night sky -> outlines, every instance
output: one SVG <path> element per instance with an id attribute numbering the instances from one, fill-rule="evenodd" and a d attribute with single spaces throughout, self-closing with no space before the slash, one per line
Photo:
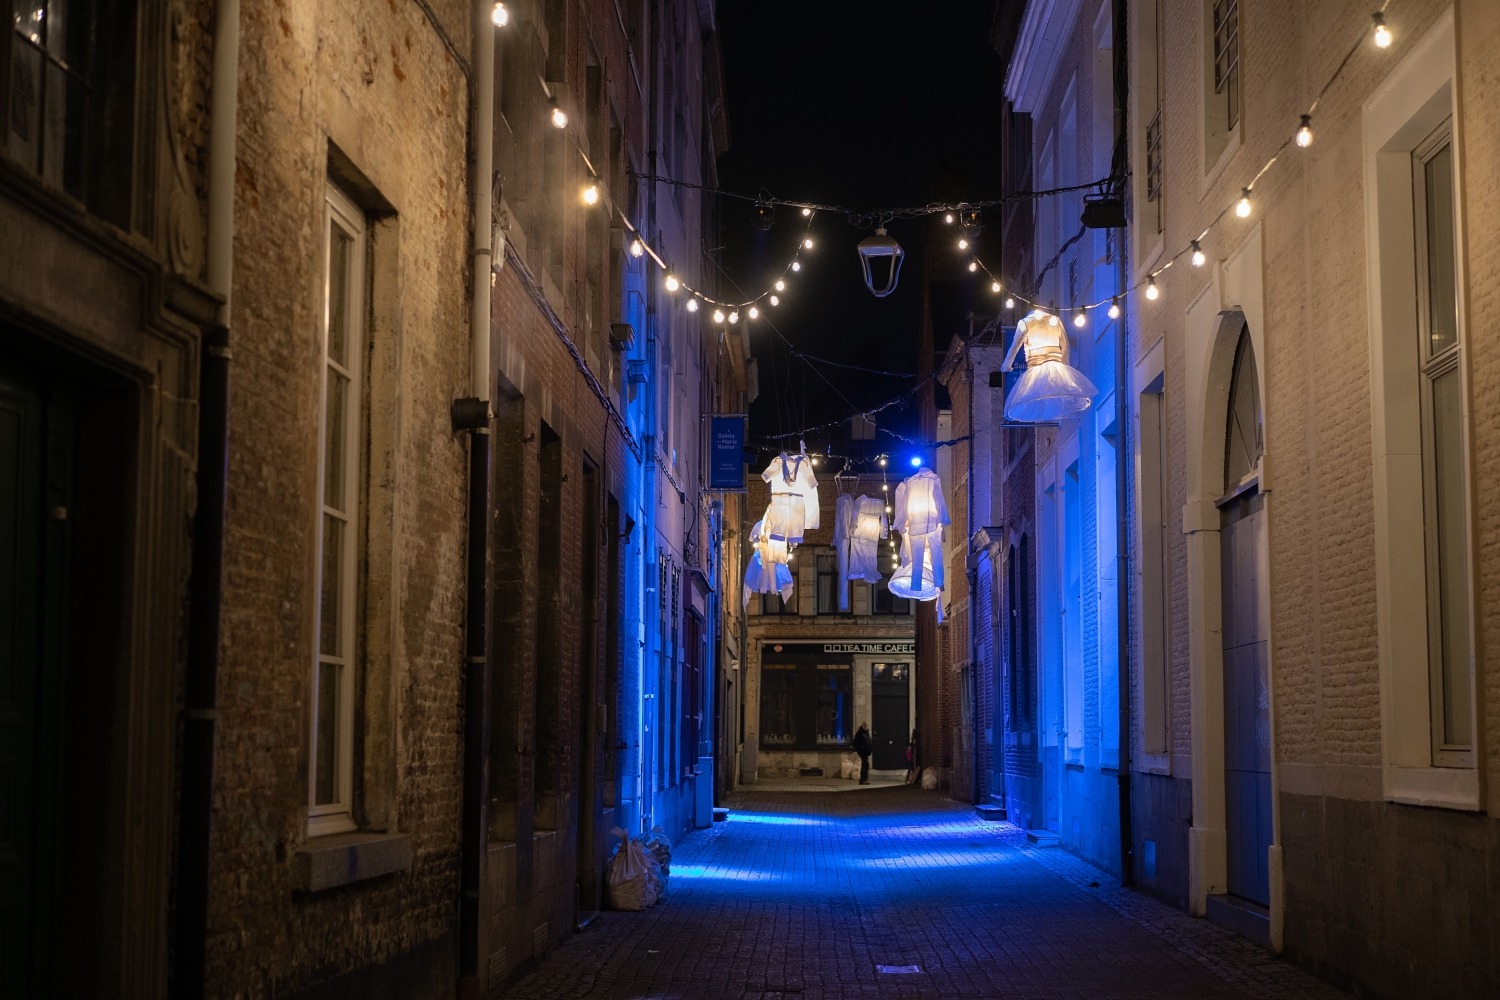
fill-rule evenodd
<path id="1" fill-rule="evenodd" d="M 719 6 L 731 145 L 719 164 L 722 191 L 841 206 L 858 212 L 1000 198 L 1000 127 L 1004 66 L 989 40 L 995 2 L 892 3 L 885 0 L 723 0 Z M 788 346 L 829 360 L 903 373 L 917 371 L 921 328 L 922 280 L 930 241 L 934 276 L 960 268 L 959 277 L 934 281 L 934 341 L 940 353 L 971 311 L 995 313 L 979 280 L 961 269 L 956 230 L 926 217 L 892 220 L 886 228 L 907 252 L 898 289 L 880 300 L 864 287 L 856 244 L 874 232 L 842 212 L 822 212 L 815 218 L 811 234 L 816 244 L 777 307 L 751 326 L 752 349 L 759 363 L 760 398 L 751 406 L 751 440 L 843 418 L 897 396 L 915 381 L 807 363 L 793 356 Z M 747 298 L 767 288 L 789 260 L 807 225 L 797 208 L 780 205 L 769 233 L 751 226 L 752 201 L 723 197 L 723 246 L 718 252 L 726 296 L 739 287 Z M 882 412 L 880 424 L 909 435 L 917 433 L 914 405 Z M 979 244 L 981 255 L 998 265 L 999 212 L 991 213 Z M 823 447 L 821 433 L 807 439 L 810 451 Z"/>

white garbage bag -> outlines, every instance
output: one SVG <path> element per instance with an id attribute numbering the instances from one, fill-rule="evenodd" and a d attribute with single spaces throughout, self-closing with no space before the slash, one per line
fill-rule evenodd
<path id="1" fill-rule="evenodd" d="M 622 841 L 606 868 L 606 886 L 609 905 L 618 910 L 633 911 L 645 910 L 657 902 L 661 893 L 661 880 L 660 867 L 647 849 L 639 842 L 631 839 L 624 829 L 616 827 L 611 832 Z"/>

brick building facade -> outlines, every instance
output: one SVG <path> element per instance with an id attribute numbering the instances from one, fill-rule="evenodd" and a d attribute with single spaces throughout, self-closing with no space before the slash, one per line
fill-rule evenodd
<path id="1" fill-rule="evenodd" d="M 1493 478 L 1496 442 L 1493 298 L 1482 278 L 1489 273 L 1498 131 L 1489 55 L 1500 33 L 1493 4 L 1412 0 L 1383 8 L 1395 42 L 1377 46 L 1369 12 L 1337 5 L 1298 7 L 1244 0 L 1219 11 L 1218 32 L 1207 4 L 1138 4 L 1131 16 L 1131 146 L 1135 161 L 1133 279 L 1156 275 L 1160 299 L 1133 298 L 1129 388 L 1142 472 L 1135 535 L 1142 669 L 1135 689 L 1136 853 L 1156 861 L 1141 880 L 1193 910 L 1241 927 L 1285 953 L 1374 995 L 1477 995 L 1500 981 L 1493 942 L 1497 678 L 1484 668 L 1496 627 L 1496 514 L 1475 487 Z M 1197 238 L 1208 260 L 1202 268 L 1162 266 Z M 1248 215 L 1218 214 L 1252 188 Z M 1309 145 L 1292 139 L 1307 122 Z"/>
<path id="2" fill-rule="evenodd" d="M 743 691 L 744 731 L 738 780 L 752 785 L 758 777 L 795 776 L 809 770 L 837 776 L 842 762 L 855 759 L 850 742 L 860 722 L 870 722 L 875 746 L 871 768 L 900 772 L 905 770 L 905 748 L 917 716 L 917 678 L 921 670 L 913 640 L 912 602 L 896 598 L 883 586 L 857 581 L 848 584 L 848 611 L 840 610 L 836 554 L 831 541 L 837 495 L 891 497 L 900 475 L 890 475 L 822 475 L 819 482 L 820 525 L 795 549 L 791 565 L 794 579 L 793 597 L 785 605 L 777 594 L 750 595 L 746 619 Z M 750 524 L 759 519 L 769 500 L 769 486 L 753 473 L 743 515 Z M 888 540 L 880 542 L 879 567 L 888 579 L 897 555 Z"/>
<path id="3" fill-rule="evenodd" d="M 8 127 L 0 156 L 0 229 L 10 253 L 0 271 L 3 573 L 5 705 L 0 777 L 7 790 L 0 866 L 1 992 L 8 996 L 496 996 L 518 967 L 551 947 L 599 907 L 611 826 L 681 832 L 709 822 L 723 678 L 720 601 L 738 569 L 720 552 L 739 505 L 705 493 L 703 414 L 744 411 L 745 345 L 666 292 L 654 259 L 630 253 L 636 233 L 693 288 L 714 288 L 701 256 L 714 215 L 700 195 L 727 140 L 712 4 L 511 1 L 503 27 L 492 2 L 282 4 L 153 0 L 87 5 L 37 0 L 0 44 L 0 101 Z M 591 182 L 604 196 L 593 206 L 578 197 Z"/>

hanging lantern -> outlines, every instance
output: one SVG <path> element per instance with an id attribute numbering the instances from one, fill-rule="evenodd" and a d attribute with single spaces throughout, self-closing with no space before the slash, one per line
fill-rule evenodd
<path id="1" fill-rule="evenodd" d="M 895 291 L 904 254 L 903 248 L 880 227 L 874 235 L 861 241 L 857 247 L 861 261 L 865 283 L 875 297 L 885 297 Z M 884 260 L 888 268 L 885 281 L 878 289 L 872 267 L 876 262 Z"/>
<path id="2" fill-rule="evenodd" d="M 757 230 L 763 232 L 770 230 L 774 222 L 774 204 L 763 200 L 757 200 L 752 211 L 751 225 Z"/>

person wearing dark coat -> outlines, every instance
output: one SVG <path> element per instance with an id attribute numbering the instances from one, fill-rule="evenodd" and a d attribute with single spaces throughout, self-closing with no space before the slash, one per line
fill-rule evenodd
<path id="1" fill-rule="evenodd" d="M 864 785 L 869 784 L 869 764 L 872 751 L 872 740 L 868 724 L 861 723 L 853 739 L 853 748 L 860 758 L 860 775 L 859 784 Z"/>

